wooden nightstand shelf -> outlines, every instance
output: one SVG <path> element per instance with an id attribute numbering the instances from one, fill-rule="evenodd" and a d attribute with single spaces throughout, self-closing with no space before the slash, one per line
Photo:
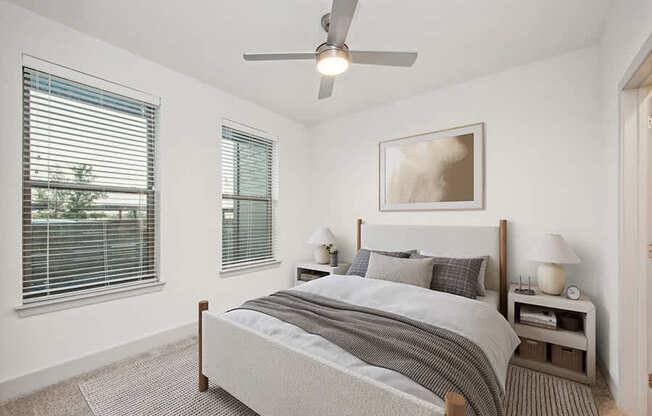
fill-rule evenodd
<path id="1" fill-rule="evenodd" d="M 578 300 L 571 300 L 563 296 L 553 296 L 544 294 L 535 287 L 536 295 L 531 296 L 514 293 L 514 289 L 519 285 L 511 285 L 508 297 L 508 320 L 520 337 L 546 343 L 548 350 L 554 345 L 582 351 L 584 363 L 582 373 L 555 365 L 551 361 L 549 352 L 545 362 L 522 358 L 516 352 L 510 363 L 566 378 L 582 383 L 591 384 L 595 383 L 595 324 L 595 308 L 592 302 L 584 295 Z M 548 329 L 519 323 L 520 305 L 529 305 L 538 306 L 558 312 L 570 312 L 579 315 L 582 319 L 582 331 L 572 331 L 561 329 Z"/>
<path id="2" fill-rule="evenodd" d="M 345 274 L 348 270 L 351 263 L 339 262 L 338 266 L 332 267 L 328 264 L 321 264 L 306 262 L 297 264 L 296 268 L 295 285 L 301 284 L 314 279 L 332 274 Z M 307 274 L 311 277 L 306 278 Z"/>

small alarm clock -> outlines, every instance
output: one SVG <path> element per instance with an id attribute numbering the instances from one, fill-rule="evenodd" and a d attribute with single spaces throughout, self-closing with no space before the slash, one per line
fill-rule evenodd
<path id="1" fill-rule="evenodd" d="M 574 285 L 569 285 L 566 291 L 566 297 L 572 300 L 576 300 L 580 299 L 581 295 L 581 291 L 578 287 Z"/>

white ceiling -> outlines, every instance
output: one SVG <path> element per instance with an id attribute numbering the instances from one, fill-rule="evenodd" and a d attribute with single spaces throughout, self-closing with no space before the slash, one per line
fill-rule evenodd
<path id="1" fill-rule="evenodd" d="M 11 0 L 17 4 L 108 42 L 307 124 L 357 111 L 459 82 L 597 43 L 610 0 L 359 0 L 347 42 L 351 49 L 404 50 L 420 52 L 413 68 L 389 68 L 356 64 L 336 79 L 333 96 L 325 100 L 317 100 L 319 77 L 313 61 L 267 62 L 244 62 L 241 53 L 246 52 L 313 51 L 326 37 L 319 24 L 321 16 L 330 10 L 329 0 Z"/>

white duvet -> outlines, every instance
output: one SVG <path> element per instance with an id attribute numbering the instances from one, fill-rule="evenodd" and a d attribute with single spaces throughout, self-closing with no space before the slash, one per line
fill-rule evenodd
<path id="1" fill-rule="evenodd" d="M 398 314 L 458 333 L 476 343 L 486 355 L 499 381 L 500 386 L 504 389 L 508 363 L 520 340 L 503 316 L 492 306 L 479 301 L 409 285 L 354 276 L 330 275 L 296 287 L 291 290 L 308 292 L 353 304 L 377 309 Z M 398 372 L 368 364 L 320 336 L 307 333 L 298 327 L 267 315 L 249 310 L 235 310 L 222 315 L 223 319 L 231 321 L 317 356 L 435 404 L 442 406 L 443 400 L 430 391 Z"/>

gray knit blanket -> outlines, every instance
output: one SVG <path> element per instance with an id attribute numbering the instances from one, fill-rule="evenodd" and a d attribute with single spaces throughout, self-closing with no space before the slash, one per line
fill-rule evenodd
<path id="1" fill-rule="evenodd" d="M 504 416 L 503 395 L 495 374 L 484 352 L 474 343 L 456 333 L 396 314 L 337 301 L 333 299 L 301 291 L 281 291 L 268 296 L 248 301 L 236 309 L 246 309 L 266 314 L 296 326 L 309 333 L 319 335 L 368 364 L 397 371 L 429 390 L 442 399 L 447 392 L 456 392 L 467 400 L 466 415 L 471 416 Z"/>

